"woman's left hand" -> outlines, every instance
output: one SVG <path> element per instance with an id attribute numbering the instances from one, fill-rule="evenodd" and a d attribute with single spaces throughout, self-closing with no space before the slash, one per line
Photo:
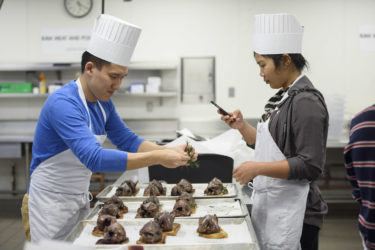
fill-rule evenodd
<path id="1" fill-rule="evenodd" d="M 242 164 L 233 170 L 233 176 L 236 180 L 238 182 L 242 185 L 249 181 L 253 180 L 258 174 L 257 162 L 248 161 L 243 163 Z"/>

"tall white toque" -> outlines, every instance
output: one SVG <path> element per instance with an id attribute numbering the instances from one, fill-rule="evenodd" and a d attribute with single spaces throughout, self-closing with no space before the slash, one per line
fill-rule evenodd
<path id="1" fill-rule="evenodd" d="M 99 58 L 107 61 L 113 63 L 124 66 L 128 66 L 136 45 L 141 32 L 141 28 L 110 15 L 104 14 L 100 14 L 96 19 L 87 51 L 93 55 Z"/>
<path id="2" fill-rule="evenodd" d="M 255 52 L 262 55 L 273 54 L 298 53 L 302 53 L 302 46 L 303 28 L 298 21 L 293 15 L 281 13 L 282 14 L 260 14 L 255 16 L 255 29 L 253 41 L 254 51 Z"/>

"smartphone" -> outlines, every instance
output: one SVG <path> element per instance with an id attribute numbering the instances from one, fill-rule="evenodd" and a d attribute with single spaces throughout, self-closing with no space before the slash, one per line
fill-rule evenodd
<path id="1" fill-rule="evenodd" d="M 232 116 L 217 104 L 213 101 L 210 101 L 213 105 L 217 107 L 222 114 L 225 115 Z"/>

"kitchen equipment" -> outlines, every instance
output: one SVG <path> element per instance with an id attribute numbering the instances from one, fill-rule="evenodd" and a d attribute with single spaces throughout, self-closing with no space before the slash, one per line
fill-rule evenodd
<path id="1" fill-rule="evenodd" d="M 215 177 L 219 178 L 222 182 L 231 183 L 232 181 L 233 163 L 233 159 L 228 156 L 217 154 L 199 154 L 197 160 L 199 163 L 199 168 L 193 168 L 184 166 L 177 168 L 173 169 L 164 167 L 160 165 L 153 165 L 148 168 L 150 180 L 154 179 L 167 181 L 165 182 L 169 183 L 177 183 L 183 178 L 187 179 L 190 183 L 207 183 Z"/>

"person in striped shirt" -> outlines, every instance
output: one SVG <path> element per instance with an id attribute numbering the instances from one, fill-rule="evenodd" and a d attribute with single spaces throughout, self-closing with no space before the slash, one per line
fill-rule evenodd
<path id="1" fill-rule="evenodd" d="M 362 111 L 353 118 L 351 124 L 348 144 L 344 150 L 344 156 L 345 166 L 347 173 L 347 177 L 351 184 L 354 188 L 352 194 L 354 199 L 360 203 L 360 213 L 358 217 L 358 224 L 363 243 L 364 249 L 375 249 L 375 104 Z"/>

